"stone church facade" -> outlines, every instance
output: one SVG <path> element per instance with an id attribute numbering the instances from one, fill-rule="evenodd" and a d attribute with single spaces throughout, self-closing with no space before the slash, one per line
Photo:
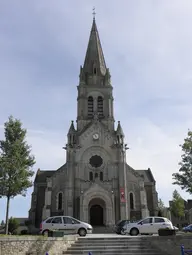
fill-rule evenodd
<path id="1" fill-rule="evenodd" d="M 123 130 L 119 121 L 115 128 L 114 110 L 113 89 L 111 82 L 111 78 L 109 70 L 106 65 L 96 24 L 94 17 L 92 26 L 85 59 L 84 64 L 80 69 L 77 103 L 77 120 L 75 126 L 72 120 L 67 136 L 68 141 L 64 149 L 66 150 L 66 163 L 57 170 L 52 171 L 38 170 L 34 182 L 34 190 L 32 194 L 31 207 L 29 211 L 29 218 L 36 227 L 39 227 L 40 222 L 49 216 L 64 215 L 72 216 L 93 225 L 102 225 L 109 226 L 114 224 L 121 219 L 139 219 L 151 215 L 157 215 L 157 206 L 158 200 L 155 180 L 150 169 L 142 170 L 135 170 L 126 163 L 126 153 L 127 147 Z"/>

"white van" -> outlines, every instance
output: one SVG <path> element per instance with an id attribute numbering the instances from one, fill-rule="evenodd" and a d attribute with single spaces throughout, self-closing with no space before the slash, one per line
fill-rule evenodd
<path id="1" fill-rule="evenodd" d="M 53 217 L 50 217 L 48 218 L 40 224 L 40 231 L 42 235 L 48 235 L 48 232 L 51 231 L 55 230 L 56 231 L 63 231 L 65 235 L 66 234 L 78 234 L 81 236 L 86 236 L 86 234 L 91 234 L 93 229 L 91 225 L 87 223 L 83 222 L 80 221 L 72 217 L 68 216 L 57 216 Z"/>

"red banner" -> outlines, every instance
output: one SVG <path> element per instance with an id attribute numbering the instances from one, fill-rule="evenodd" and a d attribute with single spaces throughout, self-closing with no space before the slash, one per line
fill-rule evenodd
<path id="1" fill-rule="evenodd" d="M 121 203 L 125 203 L 126 202 L 125 197 L 125 192 L 124 188 L 120 188 L 120 199 Z"/>

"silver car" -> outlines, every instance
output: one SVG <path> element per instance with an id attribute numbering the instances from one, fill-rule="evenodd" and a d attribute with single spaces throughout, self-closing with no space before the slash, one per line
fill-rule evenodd
<path id="1" fill-rule="evenodd" d="M 48 232 L 51 231 L 63 231 L 65 235 L 66 234 L 78 234 L 81 236 L 86 236 L 86 234 L 91 234 L 93 229 L 91 225 L 87 223 L 80 221 L 72 217 L 68 216 L 56 216 L 54 217 L 50 217 L 41 223 L 40 227 L 40 231 L 42 235 L 48 235 Z"/>

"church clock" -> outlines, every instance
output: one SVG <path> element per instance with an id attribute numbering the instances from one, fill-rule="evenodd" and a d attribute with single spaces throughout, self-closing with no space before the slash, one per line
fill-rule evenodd
<path id="1" fill-rule="evenodd" d="M 93 134 L 93 138 L 94 140 L 98 140 L 99 139 L 99 135 L 100 134 L 97 133 Z"/>

